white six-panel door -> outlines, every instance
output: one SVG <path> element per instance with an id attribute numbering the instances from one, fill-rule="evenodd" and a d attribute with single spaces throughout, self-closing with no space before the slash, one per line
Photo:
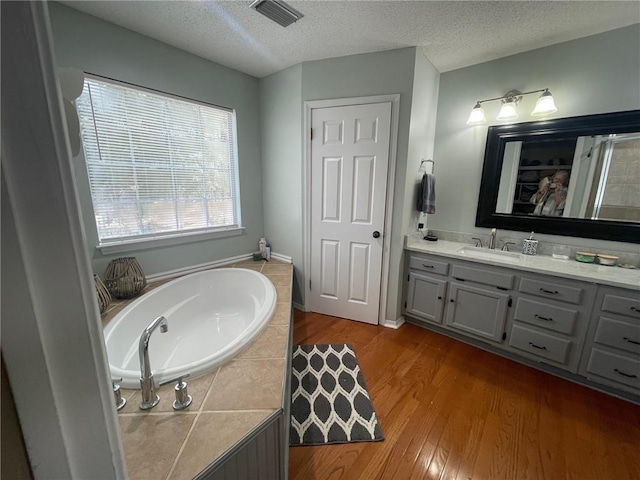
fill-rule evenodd
<path id="1" fill-rule="evenodd" d="M 312 311 L 374 324 L 378 323 L 386 193 L 391 119 L 391 102 L 313 109 L 311 115 L 312 132 L 311 151 L 311 286 L 309 304 Z"/>

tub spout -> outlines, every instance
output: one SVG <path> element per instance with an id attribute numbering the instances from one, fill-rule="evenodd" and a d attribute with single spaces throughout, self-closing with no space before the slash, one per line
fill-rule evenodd
<path id="1" fill-rule="evenodd" d="M 150 409 L 157 405 L 160 400 L 159 396 L 155 392 L 155 384 L 151 370 L 148 351 L 150 337 L 155 330 L 159 327 L 161 332 L 164 333 L 168 331 L 168 323 L 165 317 L 159 316 L 145 328 L 140 337 L 139 344 L 139 357 L 141 373 L 140 379 L 142 400 L 139 407 L 140 409 L 145 410 Z"/>

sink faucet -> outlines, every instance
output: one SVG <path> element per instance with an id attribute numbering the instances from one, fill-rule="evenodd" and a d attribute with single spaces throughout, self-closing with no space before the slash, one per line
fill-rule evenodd
<path id="1" fill-rule="evenodd" d="M 140 337 L 139 344 L 139 357 L 141 373 L 140 379 L 142 400 L 139 406 L 140 409 L 145 410 L 150 409 L 157 405 L 160 400 L 159 396 L 154 392 L 156 388 L 151 370 L 148 352 L 149 341 L 152 334 L 159 326 L 161 332 L 164 333 L 168 331 L 168 323 L 165 317 L 159 316 L 145 328 Z"/>
<path id="2" fill-rule="evenodd" d="M 489 243 L 489 249 L 495 249 L 497 242 L 497 229 L 495 228 L 494 227 L 491 231 Z"/>

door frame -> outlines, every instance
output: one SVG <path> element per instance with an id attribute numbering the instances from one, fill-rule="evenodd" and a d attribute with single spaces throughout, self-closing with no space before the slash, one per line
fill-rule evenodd
<path id="1" fill-rule="evenodd" d="M 311 263 L 311 144 L 310 134 L 312 111 L 315 109 L 361 105 L 391 102 L 391 114 L 388 169 L 386 191 L 382 262 L 378 319 L 379 326 L 385 324 L 386 316 L 390 256 L 390 246 L 395 178 L 399 121 L 400 94 L 388 94 L 384 95 L 305 101 L 304 107 L 303 138 L 304 159 L 302 172 L 303 176 L 303 227 L 304 273 L 305 271 L 304 286 L 305 297 L 304 306 L 304 311 L 310 311 L 309 301 L 311 293 L 310 285 Z"/>

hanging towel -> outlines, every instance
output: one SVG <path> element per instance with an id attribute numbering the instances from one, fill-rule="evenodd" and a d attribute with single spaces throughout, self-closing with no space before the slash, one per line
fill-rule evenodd
<path id="1" fill-rule="evenodd" d="M 435 214 L 435 177 L 433 174 L 425 173 L 422 178 L 418 191 L 417 210 L 426 214 Z"/>

